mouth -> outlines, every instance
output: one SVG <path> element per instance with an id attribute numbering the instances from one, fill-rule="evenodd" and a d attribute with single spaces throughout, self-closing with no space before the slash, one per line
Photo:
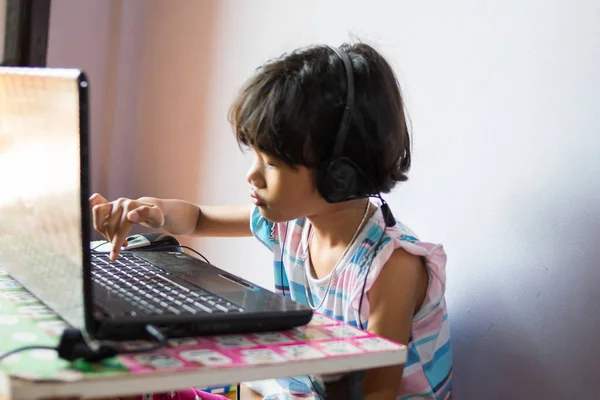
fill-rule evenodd
<path id="1" fill-rule="evenodd" d="M 256 194 L 253 190 L 250 191 L 250 195 L 253 204 L 259 207 L 261 207 L 265 206 L 265 204 Z"/>

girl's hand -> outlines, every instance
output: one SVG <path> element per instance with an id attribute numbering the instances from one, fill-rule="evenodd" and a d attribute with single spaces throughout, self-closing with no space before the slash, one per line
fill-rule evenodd
<path id="1" fill-rule="evenodd" d="M 89 199 L 93 217 L 93 223 L 94 229 L 103 235 L 108 241 L 112 243 L 112 248 L 109 259 L 114 260 L 118 257 L 120 249 L 127 246 L 127 237 L 134 223 L 153 228 L 162 228 L 165 222 L 165 217 L 163 212 L 158 205 L 143 201 L 144 199 L 135 200 L 123 198 L 110 202 L 98 193 L 94 193 Z"/>

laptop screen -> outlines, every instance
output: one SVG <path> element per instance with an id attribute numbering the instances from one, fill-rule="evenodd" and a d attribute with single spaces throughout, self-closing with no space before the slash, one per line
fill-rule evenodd
<path id="1" fill-rule="evenodd" d="M 82 249 L 82 210 L 80 158 L 80 86 L 87 86 L 80 71 L 67 69 L 25 68 L 0 67 L 0 268 L 5 270 L 36 296 L 75 327 L 84 328 Z"/>

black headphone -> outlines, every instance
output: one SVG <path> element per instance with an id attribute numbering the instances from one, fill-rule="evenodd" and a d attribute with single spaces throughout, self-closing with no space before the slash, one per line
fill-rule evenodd
<path id="1" fill-rule="evenodd" d="M 317 188 L 320 194 L 327 202 L 332 203 L 342 202 L 355 199 L 374 196 L 379 197 L 382 202 L 382 212 L 387 226 L 392 227 L 396 222 L 387 204 L 379 194 L 363 194 L 356 192 L 360 181 L 366 181 L 375 191 L 375 187 L 358 165 L 348 158 L 342 155 L 351 122 L 355 96 L 355 92 L 352 63 L 347 53 L 340 49 L 332 46 L 327 46 L 340 58 L 343 63 L 347 84 L 346 102 L 334 144 L 332 155 L 318 170 L 317 179 Z"/>

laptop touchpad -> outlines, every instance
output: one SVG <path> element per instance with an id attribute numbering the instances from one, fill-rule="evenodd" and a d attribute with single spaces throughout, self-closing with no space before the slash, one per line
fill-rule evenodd
<path id="1" fill-rule="evenodd" d="M 218 274 L 212 274 L 198 273 L 190 272 L 192 273 L 178 274 L 178 277 L 183 279 L 190 283 L 191 283 L 200 288 L 220 296 L 226 297 L 227 299 L 235 302 L 245 298 L 249 291 L 257 290 L 257 288 L 234 276 L 226 273 Z"/>

